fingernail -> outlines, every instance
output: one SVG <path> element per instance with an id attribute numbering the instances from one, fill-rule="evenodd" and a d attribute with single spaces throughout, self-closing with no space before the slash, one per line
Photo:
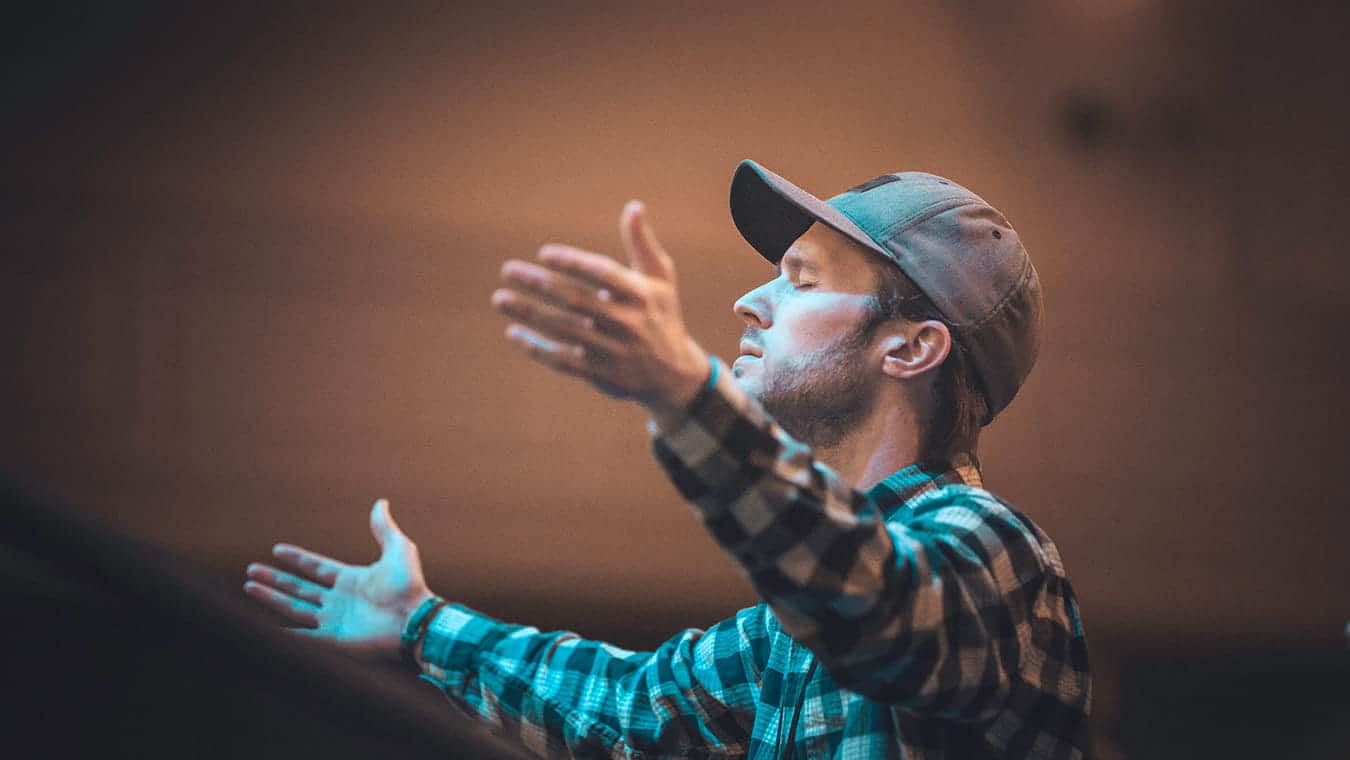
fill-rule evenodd
<path id="1" fill-rule="evenodd" d="M 612 292 L 607 289 L 602 289 L 598 291 L 597 296 L 599 300 L 608 302 L 613 300 Z"/>

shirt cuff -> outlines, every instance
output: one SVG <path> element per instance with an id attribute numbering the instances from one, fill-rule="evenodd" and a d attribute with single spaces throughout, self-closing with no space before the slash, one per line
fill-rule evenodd
<path id="1" fill-rule="evenodd" d="M 428 625 L 416 658 L 422 677 L 440 686 L 454 688 L 462 685 L 466 677 L 477 671 L 481 653 L 490 649 L 517 627 L 497 620 L 460 604 L 449 604 L 438 611 Z"/>
<path id="2" fill-rule="evenodd" d="M 763 472 L 772 468 L 787 439 L 780 428 L 756 400 L 746 393 L 720 362 L 715 358 L 720 370 L 710 377 L 710 383 L 690 405 L 684 417 L 663 427 L 650 419 L 648 423 L 654 454 L 682 495 L 695 506 L 705 511 L 720 511 Z"/>
<path id="3" fill-rule="evenodd" d="M 760 423 L 766 416 L 757 404 L 750 399 L 735 381 L 733 373 L 721 359 L 709 355 L 711 369 L 708 380 L 679 416 L 673 419 L 673 424 L 661 425 L 653 418 L 648 419 L 648 432 L 653 437 L 677 437 L 695 427 L 704 427 L 735 414 L 746 416 Z"/>

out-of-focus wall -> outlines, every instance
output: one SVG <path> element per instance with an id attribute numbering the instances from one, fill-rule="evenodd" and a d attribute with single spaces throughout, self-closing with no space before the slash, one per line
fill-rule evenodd
<path id="1" fill-rule="evenodd" d="M 650 461 L 641 410 L 608 401 L 513 354 L 487 304 L 501 261 L 556 239 L 616 253 L 616 214 L 629 197 L 643 198 L 679 267 L 689 325 L 709 350 L 731 356 L 740 330 L 729 304 L 772 272 L 735 234 L 725 203 L 734 164 L 750 156 L 825 197 L 881 172 L 923 168 L 971 186 L 1007 213 L 1029 247 L 1047 290 L 1047 340 L 1031 382 L 983 440 L 986 481 L 1037 519 L 1061 546 L 1092 634 L 1103 640 L 1274 642 L 1326 651 L 1350 616 L 1344 373 L 1343 309 L 1350 287 L 1340 220 L 1347 197 L 1344 13 L 1330 8 L 1277 14 L 1255 3 L 1205 6 L 1141 2 L 988 3 L 668 8 L 587 4 L 579 10 L 505 3 L 477 9 L 222 11 L 35 12 L 7 63 L 3 296 L 12 316 L 0 328 L 9 351 L 0 380 L 3 470 L 58 491 L 123 526 L 233 574 L 283 538 L 356 560 L 374 556 L 364 516 L 376 496 L 390 496 L 400 522 L 422 547 L 433 583 L 448 595 L 582 629 L 621 630 L 620 620 L 704 626 L 755 596 Z M 1100 704 L 1119 713 L 1112 658 L 1105 657 Z"/>

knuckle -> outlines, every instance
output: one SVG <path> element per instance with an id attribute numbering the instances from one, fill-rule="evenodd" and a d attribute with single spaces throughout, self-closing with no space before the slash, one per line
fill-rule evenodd
<path id="1" fill-rule="evenodd" d="M 641 319 L 635 314 L 631 312 L 624 314 L 616 320 L 617 323 L 625 335 L 630 336 L 641 334 Z"/>
<path id="2" fill-rule="evenodd" d="M 522 271 L 517 273 L 515 278 L 523 290 L 536 291 L 547 291 L 550 281 L 548 272 Z"/>
<path id="3" fill-rule="evenodd" d="M 562 302 L 569 307 L 574 308 L 584 306 L 588 304 L 590 300 L 589 295 L 586 288 L 569 282 L 566 286 L 559 289 L 559 297 Z"/>

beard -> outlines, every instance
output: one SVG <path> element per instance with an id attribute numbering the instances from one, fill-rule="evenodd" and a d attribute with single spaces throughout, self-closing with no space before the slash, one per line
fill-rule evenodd
<path id="1" fill-rule="evenodd" d="M 866 351 L 876 324 L 863 324 L 856 332 L 805 354 L 792 357 L 769 372 L 767 366 L 762 366 L 762 387 L 757 395 L 762 406 L 790 435 L 815 449 L 827 449 L 836 446 L 863 421 L 872 409 L 880 389 L 880 380 L 866 370 Z"/>

